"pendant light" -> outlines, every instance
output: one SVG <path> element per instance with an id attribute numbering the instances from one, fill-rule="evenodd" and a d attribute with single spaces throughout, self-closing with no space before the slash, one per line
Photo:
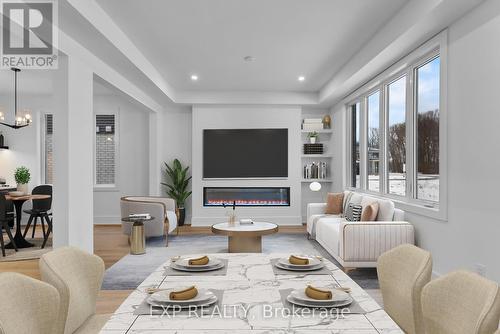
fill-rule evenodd
<path id="1" fill-rule="evenodd" d="M 4 112 L 0 111 L 0 124 L 14 129 L 24 128 L 32 123 L 32 119 L 31 115 L 27 112 L 22 117 L 18 115 L 18 109 L 17 86 L 17 75 L 21 70 L 18 68 L 10 68 L 14 73 L 14 123 L 12 124 L 4 122 L 5 118 Z"/>

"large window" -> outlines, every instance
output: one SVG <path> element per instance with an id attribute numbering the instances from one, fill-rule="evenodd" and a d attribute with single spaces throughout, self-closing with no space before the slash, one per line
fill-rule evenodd
<path id="1" fill-rule="evenodd" d="M 368 97 L 367 106 L 368 129 L 367 138 L 367 162 L 368 184 L 368 190 L 379 192 L 380 188 L 380 116 L 380 91 L 377 91 Z"/>
<path id="2" fill-rule="evenodd" d="M 43 136 L 42 140 L 43 146 L 42 148 L 43 152 L 43 175 L 45 184 L 53 184 L 53 114 L 45 114 L 43 120 L 44 124 L 43 129 Z"/>
<path id="3" fill-rule="evenodd" d="M 350 106 L 351 122 L 352 125 L 351 130 L 351 162 L 350 162 L 352 173 L 351 186 L 355 188 L 360 188 L 360 126 L 360 103 L 358 102 Z"/>
<path id="4" fill-rule="evenodd" d="M 116 187 L 116 155 L 117 149 L 116 120 L 116 116 L 112 114 L 100 114 L 95 117 L 96 124 L 95 147 L 95 186 L 103 188 Z"/>
<path id="5" fill-rule="evenodd" d="M 349 156 L 348 174 L 351 187 L 391 197 L 409 203 L 419 204 L 423 206 L 437 208 L 440 200 L 440 110 L 441 60 L 438 50 L 414 58 L 414 60 L 400 63 L 390 69 L 365 86 L 366 90 L 360 88 L 357 95 L 353 95 L 353 102 L 347 104 L 350 140 L 347 140 Z"/>
<path id="6" fill-rule="evenodd" d="M 417 89 L 416 92 L 417 120 L 416 124 L 417 166 L 417 198 L 425 200 L 435 201 L 439 201 L 439 82 L 440 58 L 436 57 L 423 65 L 417 68 L 415 73 Z"/>
<path id="7" fill-rule="evenodd" d="M 404 196 L 406 193 L 406 80 L 406 75 L 387 85 L 388 109 L 387 111 L 388 115 L 388 143 L 387 147 L 388 163 L 388 193 Z"/>

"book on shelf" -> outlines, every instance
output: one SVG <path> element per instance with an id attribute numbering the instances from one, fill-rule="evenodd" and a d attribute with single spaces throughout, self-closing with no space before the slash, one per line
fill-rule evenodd
<path id="1" fill-rule="evenodd" d="M 304 154 L 323 154 L 324 150 L 323 144 L 321 143 L 317 143 L 313 144 L 309 143 L 305 143 L 304 145 L 303 143 L 303 150 Z"/>
<path id="2" fill-rule="evenodd" d="M 312 131 L 323 130 L 323 123 L 303 123 L 302 128 L 304 130 L 308 131 Z"/>
<path id="3" fill-rule="evenodd" d="M 303 123 L 323 123 L 323 122 L 322 118 L 305 118 L 303 121 Z"/>

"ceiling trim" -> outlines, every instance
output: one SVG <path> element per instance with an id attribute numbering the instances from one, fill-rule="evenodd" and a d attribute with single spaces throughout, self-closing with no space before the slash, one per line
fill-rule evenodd
<path id="1" fill-rule="evenodd" d="M 230 104 L 241 104 L 256 105 L 260 104 L 273 105 L 318 105 L 318 93 L 286 92 L 265 92 L 243 91 L 231 91 L 227 92 L 221 91 L 178 91 L 177 96 L 176 103 L 187 104 L 215 104 L 219 105 Z"/>
<path id="2" fill-rule="evenodd" d="M 89 0 L 85 1 L 77 0 L 67 0 L 72 6 L 76 10 L 106 38 L 112 44 L 155 84 L 163 93 L 173 101 L 175 101 L 175 89 L 163 77 L 154 66 L 141 52 L 136 46 L 103 9 L 98 4 L 95 0 Z"/>
<path id="3" fill-rule="evenodd" d="M 420 0 L 411 1 L 385 26 L 347 63 L 341 69 L 319 92 L 319 104 L 327 106 L 334 105 L 366 82 L 371 79 L 441 31 L 448 27 L 455 21 L 485 0 Z"/>

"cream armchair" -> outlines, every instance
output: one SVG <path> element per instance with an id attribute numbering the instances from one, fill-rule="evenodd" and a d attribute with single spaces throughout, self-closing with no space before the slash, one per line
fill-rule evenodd
<path id="1" fill-rule="evenodd" d="M 170 198 L 146 196 L 141 197 L 137 196 L 130 196 L 126 197 L 122 197 L 120 203 L 122 217 L 127 217 L 132 214 L 148 213 L 156 219 L 145 223 L 145 236 L 148 237 L 165 235 L 168 239 L 168 233 L 172 233 L 177 227 L 176 204 L 174 200 Z M 122 222 L 122 230 L 125 235 L 130 235 L 133 223 L 126 222 Z"/>
<path id="2" fill-rule="evenodd" d="M 454 334 L 489 334 L 494 332 L 498 327 L 500 319 L 500 289 L 498 284 L 474 273 L 466 271 L 456 271 L 433 280 L 423 288 L 421 300 L 425 329 L 425 333 Z"/>
<path id="3" fill-rule="evenodd" d="M 55 288 L 48 284 L 32 278 L 16 273 L 0 273 L 0 333 L 5 334 L 51 334 L 58 333 L 55 329 L 55 324 L 58 314 L 60 300 L 58 292 Z"/>
<path id="4" fill-rule="evenodd" d="M 96 316 L 96 300 L 101 287 L 105 268 L 103 260 L 99 257 L 82 251 L 73 247 L 62 247 L 45 254 L 40 258 L 39 265 L 42 280 L 55 287 L 59 293 L 60 299 L 60 307 L 57 318 L 55 322 L 56 327 L 53 333 L 70 334 L 98 334 L 111 315 L 101 314 Z"/>

